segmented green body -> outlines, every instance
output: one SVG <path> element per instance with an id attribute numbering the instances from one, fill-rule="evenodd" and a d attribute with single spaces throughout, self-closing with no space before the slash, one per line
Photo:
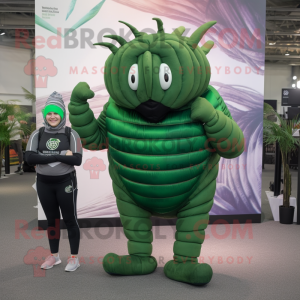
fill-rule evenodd
<path id="1" fill-rule="evenodd" d="M 171 34 L 165 33 L 161 19 L 155 18 L 158 28 L 157 34 L 147 34 L 139 31 L 130 24 L 123 22 L 133 32 L 135 39 L 129 42 L 116 35 L 105 36 L 117 41 L 122 46 L 118 48 L 114 44 L 101 42 L 94 44 L 108 47 L 112 52 L 105 64 L 105 85 L 111 97 L 96 120 L 86 101 L 94 97 L 94 93 L 85 82 L 78 83 L 72 93 L 69 106 L 69 118 L 72 125 L 82 139 L 83 147 L 90 150 L 100 150 L 108 147 L 109 169 L 120 218 L 124 228 L 124 233 L 128 240 L 128 256 L 121 256 L 111 253 L 107 254 L 103 260 L 103 267 L 108 274 L 127 275 L 148 274 L 154 271 L 157 265 L 155 258 L 151 257 L 153 240 L 151 214 L 164 218 L 177 217 L 174 251 L 174 260 L 166 263 L 164 269 L 166 276 L 172 279 L 197 285 L 207 284 L 213 275 L 210 265 L 193 263 L 193 259 L 199 256 L 216 188 L 216 181 L 220 157 L 231 158 L 239 156 L 244 150 L 244 140 L 243 133 L 232 118 L 223 100 L 215 89 L 208 85 L 210 81 L 210 65 L 206 57 L 214 43 L 208 40 L 201 48 L 197 46 L 207 30 L 217 22 L 213 21 L 201 25 L 189 38 L 182 36 L 185 29 L 182 25 Z M 182 257 L 181 263 L 175 263 L 178 257 Z M 161 114 L 168 110 L 167 116 Z"/>
<path id="2" fill-rule="evenodd" d="M 119 177 L 134 201 L 140 206 L 156 214 L 165 214 L 177 210 L 187 202 L 190 196 L 199 184 L 200 176 L 209 164 L 209 160 L 213 151 L 210 147 L 202 124 L 192 121 L 190 108 L 169 113 L 166 119 L 158 123 L 150 123 L 146 121 L 135 111 L 123 108 L 112 103 L 107 107 L 106 118 L 107 135 L 109 142 L 109 149 L 108 153 L 110 164 L 110 174 L 113 180 Z M 203 96 L 218 110 L 222 111 L 231 118 L 230 114 L 223 100 L 213 88 L 209 87 L 208 91 Z"/>

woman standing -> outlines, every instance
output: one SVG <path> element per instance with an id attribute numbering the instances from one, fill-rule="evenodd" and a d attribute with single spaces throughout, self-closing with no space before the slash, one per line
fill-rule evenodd
<path id="1" fill-rule="evenodd" d="M 66 120 L 66 112 L 64 103 L 61 95 L 54 91 L 47 100 L 45 107 L 42 111 L 45 125 L 44 132 L 37 130 L 32 133 L 26 147 L 25 158 L 29 165 L 36 165 L 37 180 L 36 185 L 39 198 L 47 219 L 48 225 L 47 230 L 51 253 L 40 267 L 44 269 L 49 269 L 56 265 L 61 263 L 58 252 L 59 248 L 60 232 L 60 209 L 67 228 L 69 241 L 71 250 L 71 256 L 65 269 L 67 271 L 74 271 L 80 266 L 78 258 L 78 253 L 80 238 L 80 232 L 77 220 L 77 209 L 76 202 L 78 189 L 74 165 L 79 166 L 82 161 L 82 148 L 80 138 L 76 131 L 65 126 Z"/>

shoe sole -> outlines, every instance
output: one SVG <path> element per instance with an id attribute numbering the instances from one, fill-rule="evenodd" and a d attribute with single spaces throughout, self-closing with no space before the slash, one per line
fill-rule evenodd
<path id="1" fill-rule="evenodd" d="M 47 270 L 52 268 L 54 267 L 52 266 L 57 265 L 61 263 L 61 260 L 59 260 L 59 261 L 54 264 L 54 265 L 45 267 L 43 269 L 41 266 L 41 269 Z"/>
<path id="2" fill-rule="evenodd" d="M 78 264 L 78 265 L 75 269 L 71 270 L 67 270 L 65 269 L 66 272 L 70 272 L 75 271 L 80 267 L 80 264 Z"/>

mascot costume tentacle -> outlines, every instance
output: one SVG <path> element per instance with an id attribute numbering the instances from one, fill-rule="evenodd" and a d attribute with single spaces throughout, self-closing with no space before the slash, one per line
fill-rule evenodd
<path id="1" fill-rule="evenodd" d="M 196 285 L 204 285 L 210 281 L 213 273 L 209 264 L 197 263 L 209 218 L 209 212 L 213 204 L 220 156 L 231 159 L 238 156 L 244 151 L 244 140 L 243 133 L 233 119 L 226 105 L 216 89 L 209 85 L 210 77 L 210 66 L 206 56 L 213 45 L 213 41 L 207 41 L 201 48 L 197 45 L 207 30 L 217 22 L 213 21 L 204 24 L 189 37 L 183 37 L 184 27 L 179 27 L 171 34 L 165 33 L 161 19 L 155 18 L 159 30 L 154 34 L 147 34 L 139 31 L 130 24 L 123 22 L 135 34 L 135 39 L 127 43 L 122 37 L 114 35 L 107 36 L 121 44 L 119 48 L 109 43 L 95 43 L 109 48 L 112 54 L 106 59 L 104 81 L 110 97 L 97 120 L 86 101 L 94 96 L 87 83 L 81 82 L 74 88 L 68 108 L 70 113 L 69 118 L 73 128 L 81 137 L 84 148 L 91 150 L 102 150 L 108 138 L 108 148 L 109 170 L 124 232 L 128 240 L 128 255 L 119 256 L 111 252 L 104 257 L 103 266 L 107 273 L 118 275 L 142 275 L 152 273 L 157 267 L 157 260 L 151 256 L 153 236 L 150 217 L 172 218 L 177 217 L 175 241 L 173 249 L 175 258 L 164 265 L 165 275 L 171 279 Z"/>

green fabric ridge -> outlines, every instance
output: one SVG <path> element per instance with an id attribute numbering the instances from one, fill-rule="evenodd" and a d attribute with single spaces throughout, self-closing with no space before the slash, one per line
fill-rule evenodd
<path id="1" fill-rule="evenodd" d="M 151 230 L 152 226 L 152 224 L 150 220 L 150 218 L 144 218 L 129 216 L 124 215 L 120 213 L 120 215 L 121 221 L 124 227 L 125 228 L 129 230 L 136 231 L 144 231 Z"/>
<path id="2" fill-rule="evenodd" d="M 175 112 L 177 111 L 172 111 L 168 114 L 168 118 L 167 118 L 162 121 L 158 123 L 150 123 L 141 117 L 141 115 L 136 112 L 116 105 L 117 104 L 111 104 L 107 112 L 107 117 L 112 119 L 119 120 L 126 123 L 131 123 L 139 125 L 156 126 L 175 125 L 187 123 L 192 123 L 193 121 L 190 116 L 190 114 L 189 110 L 182 111 L 181 113 Z"/>
<path id="3" fill-rule="evenodd" d="M 146 51 L 143 55 L 143 67 L 145 82 L 146 90 L 146 94 L 148 98 L 151 98 L 152 90 L 152 56 L 150 52 L 148 51 Z"/>
<path id="4" fill-rule="evenodd" d="M 138 88 L 136 94 L 139 101 L 142 103 L 148 100 L 149 98 L 146 91 L 146 82 L 144 68 L 144 55 L 139 55 L 138 58 L 138 62 L 137 60 L 138 66 L 139 81 Z"/>
<path id="5" fill-rule="evenodd" d="M 180 232 L 176 231 L 175 236 L 176 241 L 186 242 L 195 243 L 203 243 L 205 235 L 205 231 L 203 230 L 199 230 L 201 231 L 194 231 L 184 232 Z"/>
<path id="6" fill-rule="evenodd" d="M 205 130 L 202 124 L 196 123 L 191 123 L 175 124 L 170 127 L 165 126 L 161 128 L 161 126 L 152 126 L 140 125 L 132 123 L 125 123 L 120 120 L 112 119 L 108 117 L 106 118 L 107 130 L 112 134 L 117 135 L 125 138 L 142 139 L 154 139 L 152 140 L 161 139 L 173 139 L 192 138 L 196 136 L 201 136 L 205 134 Z"/>
<path id="7" fill-rule="evenodd" d="M 155 258 L 151 256 L 145 256 L 145 257 L 134 255 L 130 255 L 120 256 L 116 254 L 112 253 L 108 253 L 103 259 L 103 267 L 106 272 L 112 275 L 124 275 L 128 276 L 133 275 L 144 275 L 152 273 L 157 267 L 157 262 Z"/>
<path id="8" fill-rule="evenodd" d="M 200 164 L 195 165 L 184 168 L 180 168 L 176 169 L 171 168 L 170 170 L 161 170 L 157 171 L 153 170 L 139 170 L 130 168 L 130 166 L 126 167 L 118 163 L 114 160 L 112 164 L 113 169 L 118 170 L 119 175 L 129 180 L 152 185 L 160 183 L 161 184 L 168 184 L 177 183 L 189 180 L 193 178 L 202 174 L 207 167 L 207 160 Z"/>
<path id="9" fill-rule="evenodd" d="M 153 241 L 153 235 L 152 231 L 141 231 L 125 229 L 124 227 L 124 233 L 126 237 L 128 240 L 143 243 L 152 243 Z"/>
<path id="10" fill-rule="evenodd" d="M 133 165 L 135 169 L 136 168 L 151 169 L 155 164 L 155 166 L 159 165 L 159 170 L 171 170 L 175 166 L 179 166 L 176 168 L 185 168 L 202 163 L 206 159 L 207 159 L 210 154 L 210 152 L 206 150 L 202 151 L 197 151 L 190 153 L 174 155 L 156 155 L 148 156 L 128 153 L 122 152 L 117 150 L 111 146 L 109 146 L 109 151 L 111 156 L 119 163 L 125 166 Z M 179 165 L 178 163 L 179 155 L 181 160 Z"/>
<path id="11" fill-rule="evenodd" d="M 199 179 L 198 177 L 193 178 L 187 181 L 177 183 L 173 184 L 156 185 L 144 184 L 134 182 L 122 177 L 124 183 L 126 187 L 129 191 L 133 191 L 134 193 L 139 195 L 142 196 L 150 198 L 163 198 L 174 197 L 182 193 L 186 193 L 192 189 Z"/>
<path id="12" fill-rule="evenodd" d="M 150 256 L 152 252 L 152 244 L 150 243 L 141 242 L 137 242 L 129 240 L 128 243 L 128 253 L 131 255 L 148 256 Z"/>
<path id="13" fill-rule="evenodd" d="M 160 102 L 162 101 L 164 96 L 164 92 L 161 87 L 158 74 L 159 74 L 159 67 L 162 62 L 161 57 L 155 54 L 152 54 L 152 68 L 154 77 L 153 75 L 152 78 L 152 86 L 151 99 L 155 101 Z"/>
<path id="14" fill-rule="evenodd" d="M 188 283 L 193 285 L 200 286 L 204 285 L 210 282 L 213 274 L 212 268 L 207 264 L 198 264 L 194 258 L 192 262 L 188 261 L 184 262 L 186 263 L 174 261 L 172 260 L 167 262 L 164 268 L 164 272 L 167 277 L 173 280 Z"/>
<path id="15" fill-rule="evenodd" d="M 184 206 L 187 201 L 188 198 L 195 188 L 195 185 L 192 190 L 182 194 L 175 196 L 172 197 L 170 196 L 166 198 L 154 198 L 146 197 L 136 194 L 133 192 L 130 193 L 135 202 L 138 205 L 143 208 L 149 211 L 153 214 L 164 218 L 164 214 L 167 214 L 174 211 L 178 211 L 182 206 Z"/>
<path id="16" fill-rule="evenodd" d="M 70 115 L 69 118 L 70 122 L 75 126 L 77 127 L 81 127 L 86 125 L 91 122 L 92 119 L 93 121 L 94 116 L 93 112 L 91 110 L 87 110 L 87 111 L 81 114 L 79 119 L 78 117 L 77 119 L 74 115 Z"/>
<path id="17" fill-rule="evenodd" d="M 174 255 L 181 256 L 196 257 L 200 256 L 200 254 L 201 244 L 197 243 L 188 243 L 179 241 L 175 241 L 174 246 Z"/>
<path id="18" fill-rule="evenodd" d="M 77 104 L 73 103 L 75 102 L 70 102 L 68 106 L 68 108 L 71 112 L 72 110 L 72 115 L 80 115 L 84 113 L 88 110 L 89 110 L 89 105 L 88 103 L 82 104 L 75 103 Z"/>
<path id="19" fill-rule="evenodd" d="M 124 152 L 127 152 L 135 154 L 143 154 L 156 155 L 167 154 L 171 155 L 174 154 L 187 153 L 191 152 L 200 151 L 200 149 L 204 149 L 206 145 L 207 137 L 203 135 L 179 139 L 150 139 L 152 140 L 144 139 L 137 139 L 129 138 L 118 136 L 113 134 L 108 131 L 108 137 L 110 145 L 117 150 Z"/>

